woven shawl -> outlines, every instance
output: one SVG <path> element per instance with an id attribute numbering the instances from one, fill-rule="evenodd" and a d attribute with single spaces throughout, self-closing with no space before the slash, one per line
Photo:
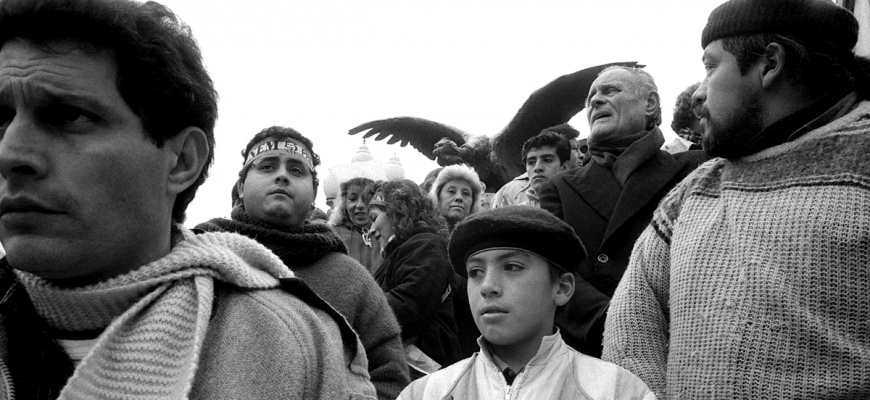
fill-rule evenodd
<path id="1" fill-rule="evenodd" d="M 214 233 L 195 235 L 180 227 L 183 237 L 166 256 L 128 273 L 94 285 L 78 288 L 60 288 L 32 274 L 16 270 L 40 316 L 54 328 L 69 331 L 106 328 L 90 352 L 78 365 L 60 395 L 59 399 L 122 399 L 187 398 L 191 389 L 212 309 L 215 279 L 245 288 L 264 289 L 278 287 L 280 278 L 292 277 L 293 273 L 273 254 L 255 241 L 236 234 Z"/>

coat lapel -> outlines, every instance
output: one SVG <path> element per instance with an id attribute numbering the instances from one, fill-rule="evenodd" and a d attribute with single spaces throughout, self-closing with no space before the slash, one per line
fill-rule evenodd
<path id="1" fill-rule="evenodd" d="M 578 172 L 566 178 L 566 180 L 571 188 L 575 190 L 581 198 L 606 220 L 610 220 L 616 205 L 615 199 L 620 196 L 620 186 L 610 171 L 594 162 L 588 164 L 580 168 Z"/>
<path id="2" fill-rule="evenodd" d="M 635 215 L 638 211 L 646 206 L 662 189 L 669 182 L 688 164 L 689 160 L 677 161 L 670 157 L 671 163 L 662 163 L 658 158 L 654 156 L 635 171 L 629 179 L 619 195 L 609 224 L 602 241 L 603 244 L 610 236 Z"/>

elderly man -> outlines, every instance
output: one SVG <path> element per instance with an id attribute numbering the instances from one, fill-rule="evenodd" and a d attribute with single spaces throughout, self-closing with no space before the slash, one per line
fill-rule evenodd
<path id="1" fill-rule="evenodd" d="M 529 198 L 527 194 L 532 186 L 528 171 L 527 171 L 501 187 L 493 197 L 491 203 L 493 208 L 497 208 L 512 205 L 528 204 Z M 570 147 L 569 159 L 566 165 L 566 169 L 572 169 L 583 165 L 583 160 L 585 155 L 582 149 L 585 145 L 586 138 L 578 141 L 579 132 L 568 124 L 562 124 L 544 129 L 540 133 L 549 132 L 557 134 L 567 140 Z M 525 163 L 525 156 L 522 161 Z"/>
<path id="2" fill-rule="evenodd" d="M 246 156 L 239 174 L 238 189 L 239 201 L 232 211 L 230 219 L 216 218 L 196 227 L 208 231 L 225 231 L 238 233 L 255 239 L 274 252 L 296 274 L 345 317 L 359 336 L 368 357 L 370 375 L 381 399 L 394 399 L 410 380 L 400 336 L 400 328 L 383 292 L 367 270 L 348 255 L 346 246 L 328 225 L 308 222 L 307 218 L 313 206 L 317 191 L 318 181 L 315 167 L 320 163 L 319 156 L 313 152 L 313 144 L 309 139 L 291 128 L 275 126 L 261 131 L 251 139 L 243 152 Z"/>
<path id="3" fill-rule="evenodd" d="M 850 13 L 826 0 L 730 0 L 712 11 L 702 35 L 703 61 L 708 74 L 694 94 L 706 129 L 702 136 L 703 146 L 716 158 L 700 167 L 664 198 L 634 249 L 628 269 L 613 299 L 607 323 L 604 357 L 635 372 L 662 398 L 870 399 L 870 328 L 866 311 L 870 300 L 870 163 L 866 157 L 870 148 L 869 61 L 853 55 L 859 25 Z"/>
<path id="4" fill-rule="evenodd" d="M 541 206 L 564 220 L 574 228 L 590 257 L 584 260 L 578 272 L 578 287 L 563 313 L 557 315 L 557 322 L 567 343 L 576 349 L 589 355 L 600 356 L 603 324 L 608 303 L 627 265 L 634 242 L 649 222 L 653 211 L 661 198 L 675 185 L 705 159 L 704 153 L 699 151 L 671 155 L 659 149 L 665 141 L 659 127 L 661 120 L 661 108 L 656 86 L 651 76 L 640 68 L 612 67 L 603 71 L 592 84 L 587 100 L 590 134 L 588 141 L 591 162 L 578 169 L 562 172 L 543 185 L 539 194 Z"/>
<path id="5" fill-rule="evenodd" d="M 186 207 L 205 178 L 212 155 L 217 98 L 190 30 L 161 4 L 113 0 L 73 1 L 4 0 L 0 5 L 0 108 L 3 116 L 0 143 L 0 239 L 8 254 L 0 263 L 0 397 L 30 399 L 79 398 L 341 398 L 374 395 L 355 336 L 342 318 L 300 283 L 280 260 L 251 239 L 227 233 L 194 235 L 182 226 Z M 347 338 L 354 361 L 349 372 L 342 339 Z"/>

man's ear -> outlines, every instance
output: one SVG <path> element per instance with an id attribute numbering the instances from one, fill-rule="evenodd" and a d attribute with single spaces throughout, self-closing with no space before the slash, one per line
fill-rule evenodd
<path id="1" fill-rule="evenodd" d="M 204 168 L 210 151 L 206 135 L 199 127 L 188 127 L 166 141 L 164 147 L 170 151 L 171 163 L 168 179 L 168 191 L 173 194 L 178 194 L 190 187 L 198 178 Z"/>
<path id="2" fill-rule="evenodd" d="M 780 80 L 777 78 L 784 76 L 785 62 L 785 58 L 786 56 L 784 47 L 781 44 L 774 42 L 767 44 L 764 53 L 760 60 L 762 66 L 761 73 L 761 81 L 763 89 L 769 89 Z"/>
<path id="3" fill-rule="evenodd" d="M 243 198 L 244 188 L 244 178 L 240 177 L 237 181 L 236 185 L 237 185 L 238 197 L 241 201 L 244 197 Z"/>
<path id="4" fill-rule="evenodd" d="M 555 302 L 557 307 L 565 305 L 571 298 L 575 289 L 575 279 L 573 274 L 568 272 L 563 272 L 560 276 L 555 296 Z"/>
<path id="5" fill-rule="evenodd" d="M 564 171 L 567 170 L 570 162 L 570 159 L 564 162 L 560 165 L 560 171 Z"/>
<path id="6" fill-rule="evenodd" d="M 651 117 L 656 114 L 656 113 L 660 108 L 660 99 L 659 94 L 655 91 L 651 91 L 647 97 L 645 107 L 645 114 L 648 118 L 647 121 Z"/>

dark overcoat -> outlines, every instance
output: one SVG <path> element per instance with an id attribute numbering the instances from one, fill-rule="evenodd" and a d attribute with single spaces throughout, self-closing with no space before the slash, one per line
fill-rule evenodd
<path id="1" fill-rule="evenodd" d="M 572 225 L 589 255 L 581 264 L 576 277 L 577 283 L 573 297 L 566 306 L 556 317 L 556 323 L 565 341 L 577 350 L 596 357 L 600 356 L 605 313 L 610 300 L 627 266 L 634 243 L 649 223 L 659 202 L 669 190 L 709 157 L 702 151 L 689 151 L 672 155 L 662 150 L 654 153 L 635 170 L 622 187 L 609 170 L 593 161 L 581 167 L 560 173 L 544 184 L 540 191 L 540 206 Z"/>

